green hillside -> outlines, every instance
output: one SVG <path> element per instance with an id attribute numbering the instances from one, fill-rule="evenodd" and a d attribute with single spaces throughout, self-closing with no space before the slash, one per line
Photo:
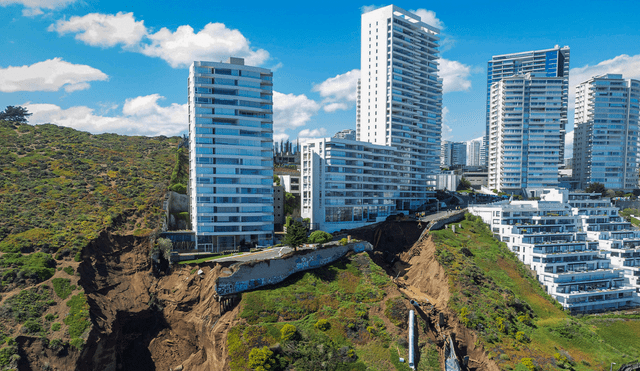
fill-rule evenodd
<path id="1" fill-rule="evenodd" d="M 129 137 L 112 134 L 95 135 L 49 124 L 36 126 L 0 121 L 0 240 L 0 292 L 4 292 L 0 309 L 0 344 L 7 344 L 0 351 L 0 368 L 15 362 L 16 345 L 14 339 L 18 334 L 46 339 L 52 350 L 67 346 L 81 347 L 89 325 L 87 303 L 76 272 L 83 248 L 105 230 L 118 234 L 144 236 L 162 225 L 162 202 L 175 164 L 178 138 Z"/>
<path id="2" fill-rule="evenodd" d="M 449 306 L 459 314 L 459 320 L 468 327 L 477 331 L 485 348 L 502 369 L 529 370 L 533 368 L 547 370 L 560 368 L 580 370 L 601 370 L 609 367 L 611 362 L 619 364 L 628 363 L 640 358 L 640 314 L 615 314 L 572 317 L 564 312 L 559 304 L 548 295 L 526 267 L 507 248 L 505 244 L 495 240 L 488 228 L 479 218 L 468 214 L 455 233 L 450 229 L 432 232 L 437 246 L 437 258 L 449 276 L 451 296 Z"/>

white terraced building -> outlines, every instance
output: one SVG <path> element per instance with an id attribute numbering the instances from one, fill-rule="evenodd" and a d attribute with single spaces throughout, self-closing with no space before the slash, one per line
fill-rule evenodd
<path id="1" fill-rule="evenodd" d="M 617 211 L 607 199 L 602 199 L 596 194 L 587 194 L 571 193 L 565 190 L 546 190 L 539 201 L 513 201 L 509 203 L 470 207 L 470 212 L 481 217 L 499 239 L 507 244 L 508 248 L 535 271 L 539 280 L 550 295 L 560 302 L 563 307 L 576 313 L 612 310 L 637 306 L 640 302 L 637 292 L 637 286 L 632 284 L 622 268 L 613 264 L 607 254 L 599 251 L 604 248 L 597 239 L 601 230 L 621 230 L 628 227 L 617 215 Z"/>
<path id="2" fill-rule="evenodd" d="M 218 251 L 233 250 L 243 244 L 269 245 L 273 243 L 274 219 L 273 201 L 272 72 L 267 69 L 244 65 L 243 58 L 231 58 L 225 63 L 197 61 L 190 66 L 188 86 L 190 171 L 190 215 L 197 242 L 196 248 L 205 251 Z"/>

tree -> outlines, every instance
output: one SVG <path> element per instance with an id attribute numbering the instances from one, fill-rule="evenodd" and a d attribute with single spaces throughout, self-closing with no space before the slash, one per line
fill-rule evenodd
<path id="1" fill-rule="evenodd" d="M 281 183 L 280 179 L 278 175 L 274 174 L 273 177 L 273 182 L 277 185 L 275 186 L 280 186 L 281 184 Z"/>
<path id="2" fill-rule="evenodd" d="M 308 239 L 309 244 L 310 243 L 316 243 L 323 244 L 328 242 L 332 240 L 333 236 L 329 233 L 320 230 L 316 230 L 311 233 Z"/>
<path id="3" fill-rule="evenodd" d="M 0 112 L 0 120 L 4 120 L 8 121 L 25 123 L 29 120 L 26 118 L 31 115 L 26 108 L 19 106 L 8 106 L 4 111 Z"/>
<path id="4" fill-rule="evenodd" d="M 588 193 L 598 193 L 602 195 L 605 195 L 606 191 L 605 185 L 601 183 L 597 182 L 592 183 L 584 190 Z"/>
<path id="5" fill-rule="evenodd" d="M 293 247 L 297 250 L 298 247 L 307 242 L 307 231 L 303 224 L 296 220 L 293 224 L 287 227 L 287 233 L 284 239 L 284 243 L 289 246 Z"/>
<path id="6" fill-rule="evenodd" d="M 460 191 L 461 190 L 466 190 L 471 189 L 471 182 L 467 179 L 465 177 L 461 177 L 461 178 L 458 185 L 456 190 Z"/>

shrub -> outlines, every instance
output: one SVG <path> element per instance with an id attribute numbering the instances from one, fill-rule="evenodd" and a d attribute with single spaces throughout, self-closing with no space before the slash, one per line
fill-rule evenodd
<path id="1" fill-rule="evenodd" d="M 522 331 L 518 331 L 516 334 L 516 340 L 520 342 L 529 342 L 530 340 L 527 335 L 523 332 Z"/>
<path id="2" fill-rule="evenodd" d="M 281 335 L 281 340 L 283 341 L 287 341 L 295 338 L 296 336 L 297 330 L 295 326 L 290 324 L 286 324 L 280 329 Z"/>
<path id="3" fill-rule="evenodd" d="M 170 190 L 176 192 L 176 193 L 185 194 L 187 193 L 187 188 L 184 184 L 180 183 L 178 183 L 169 187 Z"/>
<path id="4" fill-rule="evenodd" d="M 333 237 L 331 234 L 324 231 L 319 230 L 315 230 L 317 231 L 312 232 L 309 237 L 308 240 L 309 243 L 316 243 L 323 244 L 331 241 Z"/>
<path id="5" fill-rule="evenodd" d="M 57 315 L 49 313 L 45 316 L 45 320 L 51 322 L 49 321 L 53 321 L 56 317 L 57 319 Z"/>
<path id="6" fill-rule="evenodd" d="M 50 292 L 42 289 L 33 288 L 28 290 L 22 290 L 17 294 L 5 300 L 2 309 L 12 314 L 17 322 L 22 323 L 29 319 L 36 319 L 41 317 L 49 305 L 55 304 L 55 302 L 50 299 Z"/>
<path id="7" fill-rule="evenodd" d="M 72 276 L 74 275 L 74 268 L 70 266 L 68 266 L 61 269 L 63 270 L 63 271 Z"/>
<path id="8" fill-rule="evenodd" d="M 326 331 L 330 329 L 331 325 L 329 321 L 325 319 L 319 319 L 314 326 L 317 329 L 321 331 Z"/>
<path id="9" fill-rule="evenodd" d="M 24 324 L 22 329 L 26 329 L 26 332 L 31 334 L 36 333 L 41 331 L 42 329 L 40 322 L 35 319 L 28 319 Z"/>
<path id="10" fill-rule="evenodd" d="M 62 340 L 58 339 L 54 339 L 50 341 L 48 347 L 55 350 L 60 348 L 64 345 L 63 344 Z"/>
<path id="11" fill-rule="evenodd" d="M 460 311 L 460 320 L 464 326 L 469 327 L 470 323 L 470 321 L 468 317 L 469 312 L 467 307 L 463 307 Z"/>
<path id="12" fill-rule="evenodd" d="M 58 297 L 64 300 L 65 299 L 70 296 L 73 290 L 70 284 L 70 280 L 69 279 L 61 278 L 54 278 L 52 281 L 54 291 Z"/>
<path id="13" fill-rule="evenodd" d="M 72 339 L 80 337 L 90 325 L 88 306 L 84 292 L 73 296 L 66 303 L 70 308 L 69 313 L 63 322 L 69 326 L 69 334 Z"/>
<path id="14" fill-rule="evenodd" d="M 533 362 L 532 358 L 522 358 L 521 360 L 521 364 L 531 371 L 535 371 L 536 369 L 536 367 L 534 363 Z"/>
<path id="15" fill-rule="evenodd" d="M 79 350 L 83 350 L 82 349 L 84 345 L 84 340 L 80 338 L 74 338 L 70 340 L 70 345 Z"/>
<path id="16" fill-rule="evenodd" d="M 254 348 L 250 351 L 249 355 L 249 359 L 248 366 L 255 369 L 257 371 L 273 370 L 276 362 L 273 352 L 267 347 L 265 346 L 261 348 Z"/>
<path id="17" fill-rule="evenodd" d="M 348 240 L 347 238 L 343 238 L 340 240 L 340 244 L 343 246 L 346 246 L 348 244 Z"/>
<path id="18" fill-rule="evenodd" d="M 61 323 L 57 322 L 56 322 L 51 325 L 51 330 L 53 331 L 57 331 L 61 329 Z"/>

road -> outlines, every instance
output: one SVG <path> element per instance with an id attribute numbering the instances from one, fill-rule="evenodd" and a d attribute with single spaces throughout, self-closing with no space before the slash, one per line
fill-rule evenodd
<path id="1" fill-rule="evenodd" d="M 294 250 L 290 247 L 286 246 L 284 247 L 277 247 L 257 252 L 247 253 L 232 256 L 223 258 L 215 259 L 216 262 L 242 262 L 264 260 L 274 259 Z M 312 249 L 315 247 L 302 247 L 298 250 Z"/>

